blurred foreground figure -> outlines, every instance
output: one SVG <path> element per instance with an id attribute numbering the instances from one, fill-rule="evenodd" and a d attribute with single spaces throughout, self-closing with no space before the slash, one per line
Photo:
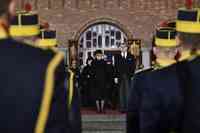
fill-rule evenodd
<path id="1" fill-rule="evenodd" d="M 37 48 L 32 47 L 29 45 L 19 42 L 15 41 L 10 37 L 9 30 L 9 19 L 14 15 L 15 9 L 15 0 L 1 0 L 0 3 L 0 59 L 2 62 L 0 68 L 0 103 L 1 107 L 0 114 L 0 132 L 9 133 L 17 133 L 21 132 L 32 133 L 69 133 L 68 128 L 68 123 L 66 101 L 66 88 L 64 88 L 66 75 L 64 71 L 64 65 L 63 54 L 51 51 L 52 50 L 44 50 Z"/>
<path id="2" fill-rule="evenodd" d="M 68 105 L 69 117 L 68 116 L 69 120 L 70 130 L 72 133 L 81 133 L 81 120 L 80 103 L 80 98 L 79 81 L 80 77 L 79 70 L 77 67 L 77 63 L 76 60 L 73 60 L 71 64 L 71 68 L 68 71 L 68 77 L 69 75 L 68 82 L 68 87 L 69 101 Z"/>
<path id="3" fill-rule="evenodd" d="M 127 118 L 127 132 L 130 133 L 134 132 L 137 133 L 165 133 L 176 132 L 176 133 L 180 132 L 180 128 L 181 126 L 180 122 L 182 117 L 182 100 L 183 102 L 182 93 L 183 89 L 182 88 L 177 71 L 176 61 L 174 58 L 177 52 L 177 45 L 175 41 L 176 32 L 174 28 L 161 28 L 157 29 L 155 37 L 155 43 L 154 52 L 156 56 L 153 68 L 137 73 L 134 79 L 134 86 L 131 90 L 131 93 L 129 99 Z"/>
<path id="4" fill-rule="evenodd" d="M 192 4 L 188 4 L 187 8 L 178 10 L 177 23 L 177 43 L 181 44 L 183 53 L 188 53 L 183 56 L 188 58 L 183 58 L 183 59 L 180 63 L 180 67 L 182 72 L 186 72 L 186 77 L 182 76 L 182 81 L 184 88 L 184 107 L 183 128 L 182 133 L 194 133 L 199 132 L 200 128 L 200 106 L 199 102 L 200 98 L 200 70 L 199 72 L 200 64 L 200 29 L 199 16 L 200 10 L 197 8 L 192 8 Z"/>

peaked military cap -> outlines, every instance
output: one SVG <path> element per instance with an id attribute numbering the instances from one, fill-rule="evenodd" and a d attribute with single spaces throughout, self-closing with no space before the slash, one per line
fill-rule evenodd
<path id="1" fill-rule="evenodd" d="M 177 46 L 175 39 L 176 35 L 176 30 L 172 28 L 168 27 L 163 27 L 165 28 L 161 28 L 157 29 L 155 39 L 155 45 L 161 47 L 173 47 Z"/>
<path id="2" fill-rule="evenodd" d="M 200 9 L 198 8 L 193 8 L 189 9 L 185 8 L 180 8 L 178 11 L 176 29 L 178 32 L 191 33 L 200 33 Z"/>
<path id="3" fill-rule="evenodd" d="M 39 36 L 38 34 L 38 39 L 36 43 L 38 46 L 45 47 L 56 47 L 57 46 L 56 31 L 54 30 L 50 30 L 42 29 L 40 32 Z"/>
<path id="4" fill-rule="evenodd" d="M 39 18 L 38 14 L 32 11 L 30 11 L 31 9 L 28 10 L 18 11 L 14 17 L 13 18 L 11 22 L 10 31 L 10 35 L 14 37 L 22 37 L 35 36 L 39 34 Z M 29 8 L 31 8 L 30 6 Z"/>
<path id="5" fill-rule="evenodd" d="M 168 27 L 172 28 L 176 28 L 176 21 L 169 21 L 167 24 Z"/>

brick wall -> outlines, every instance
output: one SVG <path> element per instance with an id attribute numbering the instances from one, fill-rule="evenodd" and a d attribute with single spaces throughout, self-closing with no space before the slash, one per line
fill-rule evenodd
<path id="1" fill-rule="evenodd" d="M 33 8 L 39 12 L 42 20 L 46 20 L 50 23 L 51 27 L 56 29 L 58 32 L 58 38 L 60 42 L 60 47 L 68 47 L 68 39 L 77 39 L 81 31 L 89 25 L 96 22 L 96 20 L 101 21 L 110 21 L 119 25 L 128 35 L 130 39 L 132 37 L 137 38 L 141 38 L 145 44 L 150 44 L 151 40 L 152 33 L 155 27 L 159 22 L 163 20 L 174 19 L 176 16 L 176 9 L 184 5 L 184 0 L 18 0 L 18 7 L 21 8 L 23 3 L 30 2 L 33 6 Z"/>

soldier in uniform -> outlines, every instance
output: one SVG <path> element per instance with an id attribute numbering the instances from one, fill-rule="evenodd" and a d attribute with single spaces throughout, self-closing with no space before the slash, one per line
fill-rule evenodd
<path id="1" fill-rule="evenodd" d="M 80 133 L 82 132 L 81 125 L 81 118 L 80 105 L 80 101 L 79 84 L 79 77 L 80 79 L 79 68 L 78 70 L 76 60 L 72 60 L 71 68 L 68 71 L 69 78 L 68 81 L 69 91 L 68 89 L 69 99 L 69 104 L 68 108 L 69 112 L 69 122 L 70 128 L 72 133 Z"/>
<path id="2" fill-rule="evenodd" d="M 177 43 L 181 44 L 183 50 L 185 51 L 189 51 L 189 56 L 187 56 L 186 60 L 181 62 L 180 69 L 181 70 L 187 73 L 186 74 L 185 78 L 181 81 L 184 83 L 184 107 L 183 128 L 182 133 L 195 133 L 200 131 L 200 113 L 199 115 L 200 109 L 199 99 L 200 97 L 200 89 L 199 91 L 200 85 L 199 83 L 200 79 L 200 70 L 199 72 L 200 64 L 200 49 L 199 51 L 200 45 L 200 30 L 199 15 L 200 11 L 199 8 L 192 8 L 192 4 L 187 4 L 187 8 L 183 8 L 178 10 L 177 25 Z"/>
<path id="3" fill-rule="evenodd" d="M 63 54 L 49 50 L 44 50 L 13 40 L 10 36 L 8 30 L 9 24 L 8 20 L 14 12 L 15 2 L 14 0 L 1 0 L 0 3 L 0 59 L 2 61 L 0 68 L 0 77 L 1 81 L 0 85 L 1 91 L 0 96 L 1 100 L 0 121 L 0 131 L 7 133 L 17 133 L 21 132 L 38 133 L 69 133 L 68 126 L 67 112 L 66 103 L 66 96 L 63 94 L 66 94 L 65 81 L 64 67 L 63 62 L 64 62 L 63 57 L 64 58 Z"/>
<path id="4" fill-rule="evenodd" d="M 182 118 L 183 92 L 182 85 L 179 77 L 179 73 L 177 73 L 177 65 L 175 60 L 173 59 L 176 53 L 176 48 L 177 45 L 175 41 L 175 31 L 165 28 L 157 32 L 155 42 L 156 46 L 157 46 L 159 51 L 156 50 L 156 57 L 157 55 L 156 64 L 156 70 L 152 71 L 144 76 L 143 81 L 147 84 L 143 88 L 140 99 L 140 122 L 140 131 L 143 133 L 159 133 L 180 132 L 180 127 L 181 127 L 180 123 Z M 170 49 L 166 48 L 162 52 L 161 47 L 166 46 L 171 47 L 176 47 Z"/>
<path id="5" fill-rule="evenodd" d="M 156 48 L 153 49 L 157 57 L 155 63 L 153 70 L 151 69 L 147 70 L 136 75 L 134 82 L 134 88 L 133 88 L 129 99 L 129 103 L 128 123 L 128 132 L 154 133 L 168 133 L 172 131 L 179 132 L 180 125 L 179 125 L 181 117 L 182 111 L 181 113 L 182 101 L 182 90 L 177 72 L 176 71 L 177 67 L 174 57 L 176 54 L 176 47 L 177 45 L 175 41 L 176 30 L 169 28 L 162 28 L 157 30 L 156 35 L 155 42 Z M 131 121 L 132 123 L 132 128 L 131 125 Z M 132 119 L 129 118 L 132 117 Z"/>
<path id="6" fill-rule="evenodd" d="M 137 73 L 136 71 L 136 73 L 132 82 L 133 82 L 132 88 L 130 88 L 130 93 L 128 99 L 128 106 L 126 116 L 127 122 L 126 126 L 127 130 L 126 129 L 127 133 L 139 133 L 140 129 L 139 131 L 139 97 L 141 92 L 139 91 L 143 89 L 142 88 L 143 83 L 139 81 L 142 79 L 143 79 L 143 74 L 144 76 L 147 72 L 148 73 L 153 70 L 153 67 L 152 67 L 150 68 L 149 68 L 145 70 L 143 70 Z"/>

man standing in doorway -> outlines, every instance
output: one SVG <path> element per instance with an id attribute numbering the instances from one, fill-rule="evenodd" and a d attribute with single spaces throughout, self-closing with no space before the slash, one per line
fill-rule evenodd
<path id="1" fill-rule="evenodd" d="M 119 88 L 120 107 L 120 111 L 123 113 L 126 112 L 127 106 L 128 92 L 129 94 L 130 82 L 131 78 L 134 74 L 135 70 L 135 60 L 134 56 L 129 53 L 128 51 L 128 47 L 126 45 L 122 45 L 121 48 L 121 55 L 116 56 L 115 62 L 115 66 L 118 74 L 120 87 Z"/>

